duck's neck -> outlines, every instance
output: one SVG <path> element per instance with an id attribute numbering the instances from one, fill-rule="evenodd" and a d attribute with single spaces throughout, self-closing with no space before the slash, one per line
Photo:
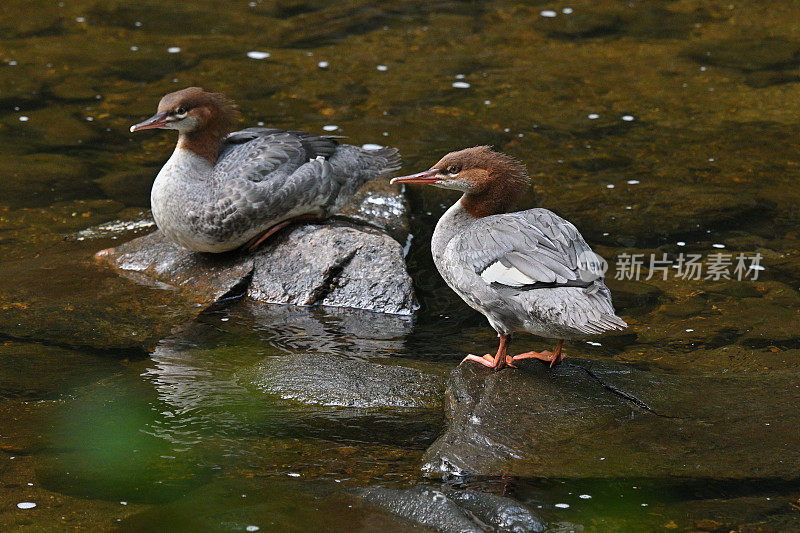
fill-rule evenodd
<path id="1" fill-rule="evenodd" d="M 177 149 L 190 151 L 206 160 L 212 165 L 216 164 L 219 154 L 222 138 L 219 134 L 206 130 L 197 132 L 181 132 L 177 144 Z"/>
<path id="2" fill-rule="evenodd" d="M 465 208 L 463 203 L 466 195 L 455 203 L 442 215 L 437 224 L 432 237 L 431 248 L 434 261 L 437 265 L 443 255 L 447 245 L 451 239 L 463 231 L 475 221 L 476 217 L 472 216 Z"/>

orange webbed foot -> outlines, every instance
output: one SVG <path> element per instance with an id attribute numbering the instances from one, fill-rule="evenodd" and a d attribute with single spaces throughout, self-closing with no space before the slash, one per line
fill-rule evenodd
<path id="1" fill-rule="evenodd" d="M 523 353 L 510 358 L 512 361 L 516 361 L 526 359 L 538 359 L 545 362 L 550 362 L 550 368 L 560 363 L 563 358 L 562 353 L 555 354 L 547 350 L 540 352 L 534 352 L 534 351 Z"/>
<path id="2" fill-rule="evenodd" d="M 469 354 L 459 363 L 462 364 L 466 361 L 470 360 L 481 364 L 488 367 L 493 367 L 494 357 L 489 354 L 487 354 L 481 357 L 473 354 Z"/>

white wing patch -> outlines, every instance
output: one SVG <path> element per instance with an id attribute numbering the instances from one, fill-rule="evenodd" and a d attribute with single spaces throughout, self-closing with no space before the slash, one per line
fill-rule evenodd
<path id="1" fill-rule="evenodd" d="M 489 284 L 494 282 L 513 287 L 518 287 L 535 283 L 537 282 L 514 267 L 506 267 L 499 261 L 492 264 L 488 267 L 480 274 L 481 278 Z"/>

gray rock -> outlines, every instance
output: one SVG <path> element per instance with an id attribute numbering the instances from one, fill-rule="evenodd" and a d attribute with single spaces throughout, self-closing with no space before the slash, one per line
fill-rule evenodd
<path id="1" fill-rule="evenodd" d="M 433 475 L 464 474 L 563 477 L 648 477 L 769 478 L 792 479 L 800 475 L 800 451 L 786 444 L 793 441 L 798 421 L 796 405 L 800 398 L 795 376 L 782 373 L 738 377 L 688 376 L 639 371 L 625 366 L 569 359 L 555 370 L 533 361 L 519 370 L 494 373 L 474 365 L 458 367 L 448 382 L 447 401 L 449 428 L 423 455 L 423 471 Z"/>
<path id="2" fill-rule="evenodd" d="M 528 509 L 512 499 L 474 491 L 442 491 L 430 486 L 419 485 L 407 490 L 391 489 L 379 486 L 362 490 L 361 495 L 365 501 L 399 516 L 442 533 L 457 532 L 484 532 L 489 525 L 491 531 L 520 533 L 545 531 L 546 525 L 542 520 Z"/>
<path id="3" fill-rule="evenodd" d="M 248 298 L 267 303 L 289 303 L 299 305 L 321 305 L 375 310 L 387 313 L 410 314 L 416 307 L 411 279 L 406 271 L 401 246 L 387 235 L 373 230 L 334 225 L 306 225 L 297 227 L 256 255 L 253 279 L 248 290 Z"/>
<path id="4" fill-rule="evenodd" d="M 259 302 L 346 307 L 398 314 L 410 314 L 417 308 L 411 280 L 406 270 L 400 245 L 386 234 L 367 228 L 361 229 L 335 223 L 297 226 L 274 236 L 272 241 L 253 252 L 232 252 L 221 254 L 207 254 L 190 252 L 165 239 L 160 230 L 117 247 L 98 252 L 95 258 L 125 273 L 135 273 L 138 279 L 147 282 L 161 282 L 178 288 L 202 303 L 211 303 L 234 291 Z"/>
<path id="5" fill-rule="evenodd" d="M 369 182 L 363 186 L 341 211 L 340 215 L 375 226 L 383 230 L 400 242 L 405 242 L 408 237 L 410 229 L 410 224 L 408 216 L 409 209 L 408 202 L 400 187 L 389 183 L 385 178 Z"/>
<path id="6" fill-rule="evenodd" d="M 494 526 L 495 531 L 502 532 L 523 533 L 544 531 L 547 527 L 544 521 L 526 507 L 512 499 L 488 493 L 473 491 L 448 491 L 447 496 L 454 501 L 463 509 L 480 518 L 482 522 Z"/>
<path id="7" fill-rule="evenodd" d="M 277 395 L 283 399 L 314 405 L 339 406 L 363 408 L 398 407 L 409 408 L 436 408 L 441 405 L 443 386 L 442 380 L 439 376 L 408 367 L 381 364 L 320 354 L 294 354 L 269 358 L 241 376 L 240 380 L 248 386 L 268 394 Z"/>
<path id="8" fill-rule="evenodd" d="M 166 239 L 159 230 L 142 237 L 138 238 L 114 248 L 102 250 L 95 254 L 95 258 L 127 273 L 139 273 L 138 279 L 143 281 L 154 280 L 182 289 L 205 303 L 211 303 L 218 300 L 253 272 L 254 260 L 251 255 L 194 253 L 184 249 Z"/>

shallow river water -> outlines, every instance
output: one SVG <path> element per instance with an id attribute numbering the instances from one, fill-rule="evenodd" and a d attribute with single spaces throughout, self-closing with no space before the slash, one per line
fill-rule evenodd
<path id="1" fill-rule="evenodd" d="M 0 531 L 97 530 L 360 531 L 420 529 L 355 497 L 359 489 L 376 485 L 404 489 L 419 483 L 513 497 L 559 530 L 613 531 L 686 530 L 800 531 L 800 391 L 800 188 L 800 7 L 793 2 L 744 0 L 558 1 L 194 1 L 5 0 L 0 7 Z M 411 239 L 406 257 L 421 307 L 414 320 L 241 302 L 203 312 L 169 287 L 148 287 L 94 264 L 92 254 L 148 231 L 149 190 L 154 176 L 175 145 L 171 132 L 128 133 L 128 126 L 152 115 L 161 95 L 194 84 L 236 99 L 247 126 L 259 124 L 343 135 L 354 144 L 377 143 L 400 148 L 408 172 L 426 169 L 447 151 L 487 143 L 526 162 L 534 184 L 523 205 L 546 207 L 573 221 L 596 251 L 610 262 L 609 282 L 618 311 L 631 325 L 625 333 L 565 344 L 568 357 L 667 376 L 680 392 L 655 401 L 716 435 L 725 431 L 737 437 L 712 450 L 693 437 L 633 434 L 647 454 L 616 458 L 614 470 L 549 469 L 527 476 L 424 478 L 420 457 L 447 426 L 443 408 L 363 409 L 288 402 L 248 387 L 242 373 L 269 358 L 309 354 L 413 366 L 444 377 L 467 352 L 493 352 L 497 341 L 488 325 L 445 286 L 432 264 L 428 243 L 437 218 L 456 198 L 446 191 L 409 189 Z M 699 254 L 704 268 L 701 280 L 648 268 L 651 255 L 676 267 L 679 254 Z M 688 450 L 699 458 L 696 473 L 647 466 Z M 585 462 L 586 448 L 572 449 L 569 427 L 554 450 L 564 464 Z M 730 258 L 729 278 L 707 277 L 714 253 Z M 514 347 L 546 350 L 549 341 L 521 335 Z M 634 257 L 644 258 L 639 278 L 624 265 Z M 639 383 L 640 390 L 657 389 L 659 383 Z"/>

